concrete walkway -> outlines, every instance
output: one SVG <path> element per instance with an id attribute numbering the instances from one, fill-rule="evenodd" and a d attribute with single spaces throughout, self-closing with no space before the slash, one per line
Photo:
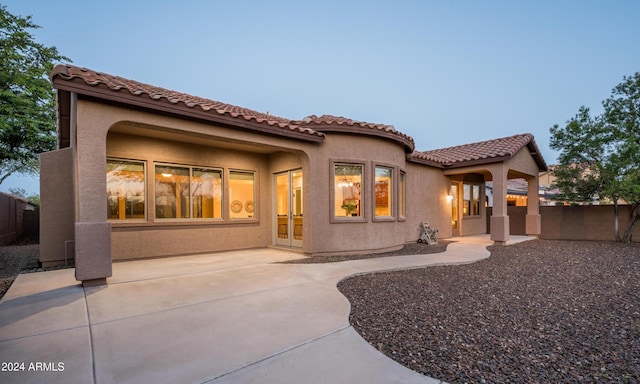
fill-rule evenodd
<path id="1" fill-rule="evenodd" d="M 73 269 L 20 275 L 0 303 L 0 382 L 7 383 L 319 383 L 440 383 L 404 367 L 384 356 L 359 336 L 349 324 L 350 304 L 336 289 L 337 282 L 351 275 L 377 271 L 473 262 L 490 256 L 485 248 L 490 242 L 487 236 L 456 238 L 445 253 L 358 260 L 324 264 L 273 264 L 273 262 L 301 258 L 299 254 L 276 249 L 265 249 L 116 263 L 107 287 L 82 288 L 75 280 Z M 512 243 L 530 238 L 512 236 Z"/>

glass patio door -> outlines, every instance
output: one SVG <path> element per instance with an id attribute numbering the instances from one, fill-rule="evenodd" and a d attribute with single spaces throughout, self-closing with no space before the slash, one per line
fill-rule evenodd
<path id="1" fill-rule="evenodd" d="M 297 247 L 302 247 L 303 233 L 303 190 L 302 186 L 303 177 L 302 170 L 295 170 L 281 173 L 275 175 L 276 182 L 275 205 L 275 243 L 279 245 Z"/>
<path id="2" fill-rule="evenodd" d="M 459 206 L 459 183 L 452 183 L 451 186 L 450 197 L 451 195 L 451 214 L 452 236 L 460 236 L 461 230 L 460 225 L 461 227 L 461 220 Z"/>

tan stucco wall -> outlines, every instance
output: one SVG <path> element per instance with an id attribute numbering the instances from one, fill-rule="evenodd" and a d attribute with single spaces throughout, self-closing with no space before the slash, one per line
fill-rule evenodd
<path id="1" fill-rule="evenodd" d="M 40 192 L 41 201 L 40 210 L 40 260 L 44 267 L 63 264 L 66 256 L 70 262 L 74 257 L 74 223 L 75 219 L 73 169 L 74 169 L 72 148 L 66 148 L 58 150 L 40 154 L 40 181 L 41 185 Z"/>
<path id="2" fill-rule="evenodd" d="M 424 221 L 428 222 L 431 227 L 438 230 L 437 236 L 440 238 L 452 237 L 451 218 L 451 206 L 446 197 L 450 191 L 450 180 L 442 174 L 442 170 L 417 164 L 407 163 L 407 218 L 405 226 L 405 242 L 416 242 L 420 234 L 420 224 Z"/>
<path id="3" fill-rule="evenodd" d="M 302 251 L 311 255 L 377 252 L 400 248 L 403 244 L 418 240 L 420 222 L 427 221 L 439 231 L 439 237 L 451 237 L 451 208 L 446 200 L 451 180 L 439 169 L 408 162 L 403 148 L 396 143 L 379 138 L 353 134 L 328 133 L 323 143 L 311 143 L 127 109 L 84 100 L 78 100 L 78 165 L 76 233 L 93 234 L 100 241 L 109 244 L 92 244 L 90 240 L 83 242 L 82 258 L 87 260 L 82 270 L 104 275 L 108 277 L 112 271 L 106 269 L 105 261 L 196 253 L 269 246 L 274 243 L 274 173 L 302 168 L 304 175 L 304 237 Z M 223 168 L 226 183 L 230 169 L 256 171 L 256 218 L 233 221 L 229 220 L 163 220 L 154 218 L 154 162 Z M 146 161 L 146 220 L 137 221 L 107 220 L 106 157 Z M 363 219 L 352 222 L 336 222 L 332 217 L 334 203 L 331 198 L 332 178 L 332 162 L 356 162 L 365 166 Z M 393 217 L 381 219 L 374 218 L 374 170 L 376 165 L 394 168 Z M 400 171 L 406 172 L 406 218 L 398 215 L 398 180 Z M 230 201 L 224 200 L 223 213 Z"/>
<path id="4" fill-rule="evenodd" d="M 312 189 L 313 195 L 318 197 L 317 204 L 313 204 L 311 217 L 313 230 L 309 251 L 313 254 L 335 254 L 376 252 L 399 248 L 406 242 L 416 241 L 419 235 L 418 224 L 425 219 L 431 220 L 434 224 L 446 221 L 446 216 L 442 219 L 442 210 L 427 201 L 433 199 L 432 193 L 439 190 L 444 200 L 446 185 L 446 179 L 437 170 L 419 165 L 407 164 L 404 149 L 394 143 L 377 138 L 332 133 L 328 135 L 324 144 L 316 151 L 309 153 L 311 171 L 314 177 Z M 364 164 L 365 172 L 362 193 L 364 200 L 364 218 L 340 223 L 331 220 L 334 204 L 331 199 L 332 177 L 332 162 L 359 163 Z M 398 191 L 394 188 L 393 210 L 394 218 L 374 219 L 374 173 L 376 165 L 393 168 L 396 187 L 400 171 L 406 171 L 407 218 L 401 218 L 398 214 Z M 421 191 L 422 195 L 417 197 L 416 193 Z"/>
<path id="5" fill-rule="evenodd" d="M 154 221 L 153 192 L 153 177 L 147 177 L 146 194 L 147 221 L 140 223 L 109 221 L 112 225 L 111 243 L 113 259 L 126 259 L 267 246 L 271 244 L 271 213 L 270 188 L 272 169 L 269 168 L 272 155 L 284 151 L 295 153 L 285 161 L 276 161 L 275 168 L 301 168 L 302 149 L 315 148 L 317 144 L 301 142 L 173 118 L 80 100 L 78 104 L 78 146 L 89 148 L 79 152 L 79 176 L 86 180 L 78 184 L 79 208 L 79 220 L 106 222 L 106 157 L 142 160 L 147 162 L 147 175 L 153 175 L 153 162 L 158 162 L 219 167 L 225 169 L 225 182 L 229 169 L 256 171 L 256 218 L 235 221 L 199 223 L 194 221 Z M 223 207 L 229 205 L 225 200 Z"/>
<path id="6" fill-rule="evenodd" d="M 511 170 L 524 174 L 531 176 L 538 176 L 540 171 L 539 167 L 534 160 L 529 151 L 525 148 L 514 155 L 514 157 L 505 162 L 505 167 Z"/>
<path id="7" fill-rule="evenodd" d="M 112 220 L 113 259 L 123 259 L 216 251 L 244 248 L 264 247 L 270 244 L 271 223 L 270 216 L 270 205 L 269 159 L 268 155 L 183 143 L 179 143 L 145 137 L 115 133 L 109 133 L 107 143 L 107 156 L 111 158 L 133 159 L 145 161 L 147 167 L 146 190 L 146 202 L 147 220 L 143 223 L 125 220 Z M 228 194 L 223 193 L 223 220 L 155 219 L 154 185 L 154 163 L 166 163 L 180 165 L 223 168 L 223 185 L 228 185 L 228 170 L 242 170 L 255 172 L 255 190 L 257 199 L 254 203 L 256 215 L 255 219 L 231 220 L 228 216 Z"/>

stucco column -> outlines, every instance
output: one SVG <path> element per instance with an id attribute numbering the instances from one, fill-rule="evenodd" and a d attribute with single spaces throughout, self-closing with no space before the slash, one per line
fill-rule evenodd
<path id="1" fill-rule="evenodd" d="M 530 236 L 539 236 L 541 233 L 541 218 L 539 208 L 539 200 L 538 196 L 539 186 L 539 179 L 538 174 L 534 176 L 526 179 L 528 186 L 528 196 L 525 233 Z"/>
<path id="2" fill-rule="evenodd" d="M 509 239 L 510 234 L 509 229 L 509 219 L 507 211 L 507 170 L 502 167 L 499 168 L 501 169 L 492 171 L 493 183 L 493 212 L 490 220 L 491 228 L 491 239 L 495 244 L 504 245 Z"/>
<path id="3" fill-rule="evenodd" d="M 76 159 L 76 198 L 75 249 L 75 275 L 77 280 L 82 281 L 84 285 L 91 285 L 106 284 L 106 278 L 112 276 L 111 233 L 111 226 L 107 220 L 106 171 L 106 138 L 108 126 L 95 117 L 91 115 L 92 109 L 79 103 L 76 136 L 77 140 Z"/>

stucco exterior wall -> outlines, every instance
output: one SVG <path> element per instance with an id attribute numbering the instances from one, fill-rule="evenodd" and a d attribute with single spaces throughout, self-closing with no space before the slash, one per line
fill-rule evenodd
<path id="1" fill-rule="evenodd" d="M 270 205 L 268 155 L 176 142 L 118 133 L 109 133 L 107 143 L 107 157 L 112 158 L 138 160 L 146 162 L 146 222 L 136 222 L 132 220 L 112 220 L 112 254 L 114 259 L 126 259 L 206 252 L 244 248 L 264 247 L 269 245 L 271 237 Z M 155 200 L 154 167 L 155 163 L 218 168 L 223 169 L 223 185 L 227 185 L 229 170 L 255 171 L 255 219 L 230 220 L 226 217 L 220 220 L 174 219 L 155 219 Z M 227 198 L 223 202 L 223 214 L 230 203 Z"/>
<path id="2" fill-rule="evenodd" d="M 439 169 L 411 163 L 407 163 L 407 217 L 405 225 L 404 240 L 405 243 L 416 242 L 421 233 L 420 224 L 424 221 L 428 222 L 431 227 L 438 230 L 437 236 L 440 238 L 452 237 L 451 214 L 451 205 L 447 200 L 447 196 L 450 191 L 450 181 Z"/>
<path id="3" fill-rule="evenodd" d="M 298 169 L 303 171 L 304 219 L 302 251 L 311 256 L 388 251 L 401 248 L 405 243 L 415 242 L 420 235 L 420 223 L 426 221 L 439 232 L 439 237 L 451 237 L 451 205 L 447 200 L 452 181 L 472 181 L 481 185 L 480 215 L 462 220 L 461 235 L 486 233 L 486 217 L 483 181 L 493 174 L 506 174 L 508 168 L 502 163 L 484 168 L 479 172 L 477 168 L 464 169 L 448 174 L 441 169 L 407 161 L 405 149 L 397 142 L 360 133 L 346 133 L 327 132 L 323 142 L 316 143 L 281 137 L 230 127 L 177 118 L 83 100 L 78 100 L 78 118 L 77 141 L 78 145 L 75 219 L 76 233 L 92 234 L 106 244 L 94 244 L 90 241 L 83 241 L 76 254 L 88 263 L 80 271 L 106 268 L 106 261 L 198 253 L 271 246 L 276 241 L 275 174 Z M 219 219 L 161 219 L 156 217 L 154 164 L 215 168 L 223 170 L 223 217 Z M 145 189 L 145 218 L 130 220 L 107 220 L 106 164 L 108 158 L 141 161 L 146 166 Z M 364 170 L 362 185 L 362 216 L 335 218 L 333 163 L 363 164 Z M 226 193 L 230 170 L 255 172 L 255 217 L 231 220 L 227 215 L 230 202 Z M 392 216 L 375 217 L 375 166 L 381 166 L 393 169 L 392 198 Z M 399 213 L 399 175 L 405 173 L 405 216 Z M 515 168 L 528 168 L 534 163 L 526 153 L 512 159 Z M 98 273 L 110 276 L 110 270 Z"/>
<path id="4" fill-rule="evenodd" d="M 84 177 L 95 182 L 90 187 L 86 181 L 78 186 L 80 205 L 85 213 L 79 217 L 106 223 L 106 158 L 146 161 L 146 221 L 110 220 L 112 257 L 116 260 L 175 255 L 269 246 L 272 242 L 272 179 L 275 172 L 302 168 L 307 173 L 305 151 L 316 149 L 318 144 L 308 143 L 163 116 L 81 100 L 78 104 L 79 123 L 78 127 L 79 143 L 91 148 L 101 145 L 105 148 L 83 152 Z M 215 221 L 154 219 L 154 166 L 155 162 L 191 166 L 203 166 L 224 169 L 224 184 L 228 181 L 229 170 L 255 171 L 255 218 Z M 312 206 L 313 192 L 306 176 L 304 182 L 308 189 L 305 194 L 305 213 Z M 226 199 L 223 203 L 223 213 L 230 203 Z M 305 234 L 312 224 L 305 221 Z M 305 235 L 306 242 L 310 235 Z"/>
<path id="5" fill-rule="evenodd" d="M 409 171 L 403 148 L 398 145 L 379 138 L 333 133 L 329 133 L 322 147 L 310 154 L 310 169 L 313 176 L 311 191 L 315 197 L 311 216 L 313 231 L 309 252 L 313 255 L 377 252 L 400 248 L 412 236 L 407 234 L 407 227 L 417 222 L 413 216 L 410 223 L 398 214 L 398 179 L 400 170 L 406 172 L 407 186 L 407 199 L 420 184 L 411 184 L 418 167 L 414 166 Z M 334 209 L 331 190 L 334 186 L 332 165 L 336 162 L 360 164 L 364 165 L 364 178 L 361 193 L 363 197 L 362 208 L 364 212 L 362 218 L 343 221 L 332 220 Z M 376 165 L 392 168 L 394 176 L 393 218 L 374 218 L 374 174 Z M 407 213 L 414 209 L 411 202 L 407 201 Z M 419 232 L 416 232 L 414 242 Z"/>
<path id="6" fill-rule="evenodd" d="M 40 193 L 41 200 L 40 213 L 40 260 L 43 266 L 47 267 L 64 263 L 66 257 L 68 262 L 74 258 L 74 244 L 75 236 L 74 227 L 75 217 L 74 168 L 73 153 L 71 148 L 66 148 L 40 154 L 40 182 L 41 186 Z"/>

